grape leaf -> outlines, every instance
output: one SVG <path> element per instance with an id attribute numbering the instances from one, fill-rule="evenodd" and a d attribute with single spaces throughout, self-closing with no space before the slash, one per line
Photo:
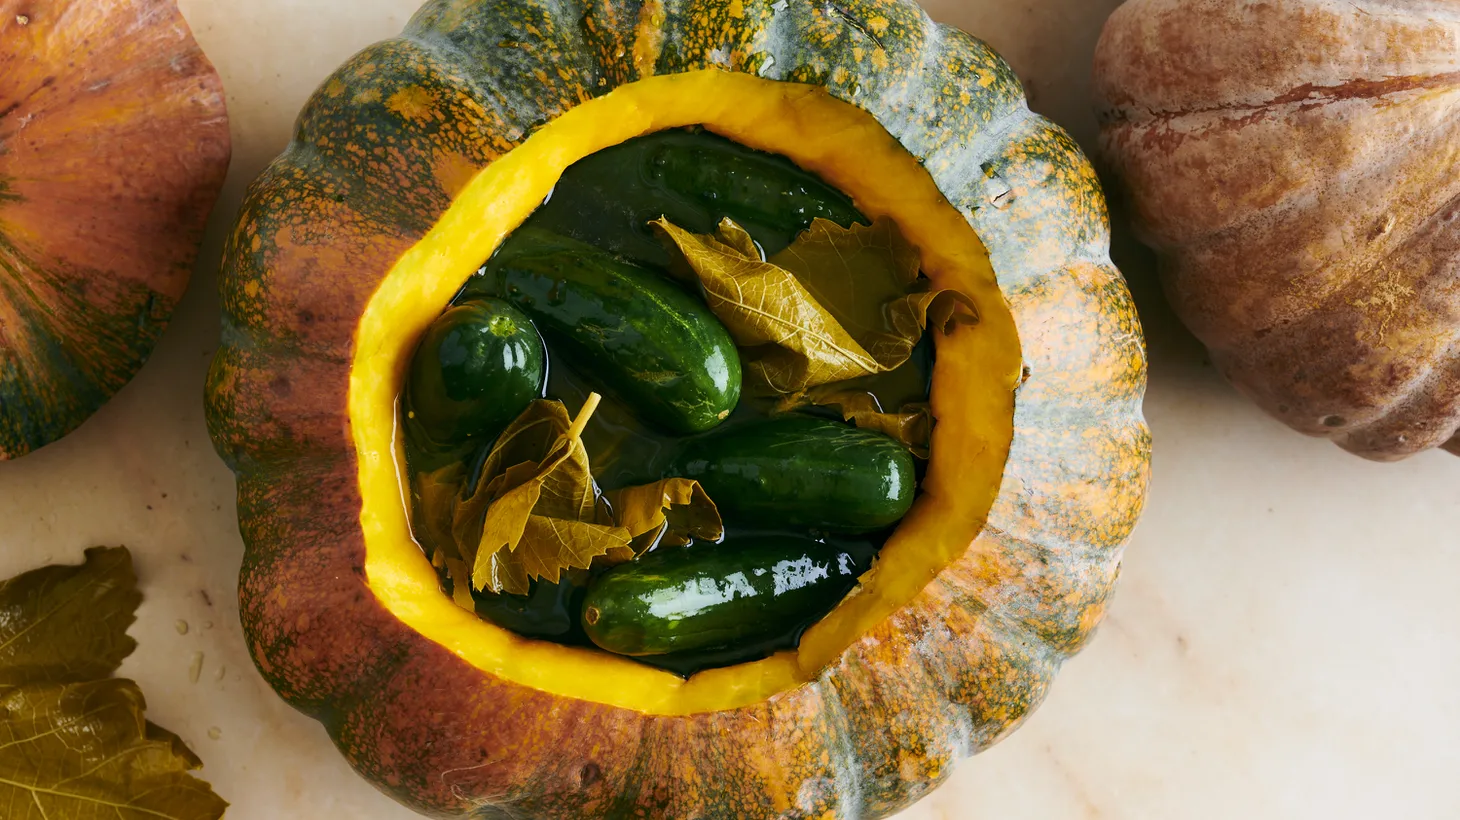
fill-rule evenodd
<path id="1" fill-rule="evenodd" d="M 897 412 L 885 412 L 873 392 L 851 389 L 839 389 L 837 385 L 828 385 L 784 397 L 777 405 L 776 412 L 789 412 L 808 406 L 833 407 L 848 421 L 859 427 L 876 431 L 899 441 L 917 457 L 925 459 L 929 457 L 933 420 L 928 403 L 911 403 L 903 405 Z"/>
<path id="2" fill-rule="evenodd" d="M 597 400 L 595 395 L 577 420 L 570 420 L 562 402 L 539 400 L 530 405 L 505 431 L 487 458 L 480 483 L 472 496 L 457 503 L 453 526 L 453 539 L 465 563 L 470 566 L 472 587 L 521 595 L 529 594 L 531 580 L 541 578 L 556 583 L 565 568 L 588 568 L 596 558 L 613 549 L 627 547 L 631 539 L 626 530 L 615 525 L 591 475 L 588 457 L 580 438 L 581 429 Z"/>
<path id="3" fill-rule="evenodd" d="M 651 484 L 620 489 L 607 494 L 617 525 L 626 529 L 633 540 L 628 547 L 612 549 L 604 558 L 610 563 L 621 563 L 632 559 L 654 546 L 685 546 L 693 538 L 717 542 L 723 535 L 723 525 L 718 509 L 698 481 L 682 478 L 667 478 Z"/>
<path id="4" fill-rule="evenodd" d="M 466 466 L 458 461 L 430 472 L 422 472 L 417 475 L 416 484 L 418 503 L 413 520 L 413 531 L 420 535 L 427 553 L 433 555 L 433 562 L 439 565 L 439 561 L 434 555 L 448 549 L 455 553 L 453 529 L 458 499 L 463 492 L 466 479 Z"/>
<path id="5" fill-rule="evenodd" d="M 0 583 L 0 800 L 6 820 L 217 820 L 228 806 L 206 783 L 188 774 L 202 763 L 175 735 L 144 721 L 145 700 L 134 681 L 107 678 L 136 646 L 125 634 L 141 599 L 126 548 L 93 548 L 81 566 L 48 566 Z"/>
<path id="6" fill-rule="evenodd" d="M 86 552 L 86 564 L 79 566 L 46 566 L 0 583 L 0 684 L 93 680 L 110 676 L 137 645 L 127 634 L 141 600 L 128 551 L 123 548 L 94 548 Z"/>
<path id="7" fill-rule="evenodd" d="M 927 325 L 947 334 L 954 326 L 978 321 L 971 299 L 953 290 L 931 291 L 919 273 L 920 255 L 888 219 L 882 217 L 869 226 L 859 224 L 847 229 L 818 218 L 792 245 L 766 262 L 761 259 L 750 236 L 730 219 L 723 220 L 713 236 L 692 234 L 663 219 L 651 223 L 702 284 L 708 306 L 730 331 L 741 351 L 747 380 L 755 394 L 784 395 L 895 369 L 907 360 Z"/>
<path id="8" fill-rule="evenodd" d="M 0 724 L 0 803 L 6 804 L 6 820 L 117 820 L 220 818 L 227 806 L 204 782 L 187 774 L 201 763 L 175 736 L 144 721 L 144 697 L 134 682 L 122 678 L 79 683 L 38 683 L 16 686 L 0 686 L 0 706 L 6 717 Z"/>
<path id="9" fill-rule="evenodd" d="M 677 477 L 601 495 L 591 475 L 589 459 L 578 434 L 592 409 L 585 408 L 578 422 L 570 421 L 561 401 L 538 401 L 529 406 L 504 432 L 484 462 L 481 481 L 469 496 L 465 494 L 466 470 L 458 463 L 417 475 L 416 487 L 420 502 L 415 524 L 435 568 L 446 570 L 457 605 L 473 611 L 470 588 L 529 595 L 532 581 L 541 578 L 557 583 L 564 569 L 587 569 L 599 558 L 614 563 L 630 560 L 655 545 L 684 545 L 691 537 L 718 540 L 723 530 L 717 509 L 698 482 Z"/>

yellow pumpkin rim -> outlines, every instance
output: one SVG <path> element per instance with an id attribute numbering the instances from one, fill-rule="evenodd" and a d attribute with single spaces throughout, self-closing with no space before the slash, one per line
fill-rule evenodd
<path id="1" fill-rule="evenodd" d="M 547 693 L 658 715 L 685 715 L 744 707 L 807 683 L 877 624 L 913 600 L 937 574 L 964 555 L 979 535 L 998 491 L 1013 436 L 1014 395 L 1022 365 L 1017 331 L 985 249 L 967 219 L 944 199 L 930 175 L 870 114 L 815 87 L 711 69 L 642 79 L 572 108 L 472 177 L 431 230 L 396 262 L 367 303 L 357 327 L 347 406 L 357 455 L 367 584 L 378 601 L 400 622 L 487 674 Z M 916 505 L 886 543 L 874 568 L 835 610 L 805 632 L 798 648 L 762 660 L 698 673 L 688 679 L 600 651 L 523 638 L 458 607 L 442 590 L 437 573 L 411 534 L 396 402 L 415 341 L 497 246 L 545 200 L 565 168 L 588 154 L 654 131 L 696 124 L 751 147 L 783 154 L 851 196 L 868 217 L 889 216 L 921 251 L 924 271 L 938 287 L 958 288 L 974 300 L 980 322 L 938 338 L 931 401 L 936 419 L 932 459 Z"/>

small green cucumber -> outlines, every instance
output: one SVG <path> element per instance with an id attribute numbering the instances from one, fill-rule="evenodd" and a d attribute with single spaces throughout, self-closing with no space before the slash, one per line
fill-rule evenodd
<path id="1" fill-rule="evenodd" d="M 529 318 L 509 303 L 496 299 L 475 299 L 452 306 L 429 326 L 413 356 L 407 381 L 406 407 L 410 421 L 435 445 L 449 447 L 473 440 L 491 441 L 535 399 L 543 397 L 547 376 L 547 356 L 543 341 Z"/>
<path id="2" fill-rule="evenodd" d="M 744 644 L 806 627 L 823 616 L 852 589 L 866 567 L 859 566 L 850 553 L 803 537 L 743 536 L 741 541 L 658 549 L 633 562 L 622 564 L 601 575 L 590 585 L 584 601 L 582 624 L 589 638 L 603 650 L 627 656 L 648 656 Z"/>
<path id="3" fill-rule="evenodd" d="M 747 224 L 763 224 L 788 233 L 800 233 L 817 218 L 823 218 L 846 227 L 866 220 L 845 195 L 781 157 L 748 150 L 738 145 L 706 141 L 698 144 L 679 144 L 668 142 L 652 148 L 648 154 L 648 175 L 653 182 L 680 198 L 697 201 L 711 213 L 720 213 Z"/>
<path id="4" fill-rule="evenodd" d="M 665 276 L 566 237 L 526 228 L 518 230 L 469 286 L 505 298 L 532 316 L 550 342 L 587 380 L 623 401 L 651 426 L 669 434 L 689 434 L 708 430 L 723 421 L 737 405 L 741 387 L 741 362 L 730 334 L 704 303 Z"/>
<path id="5" fill-rule="evenodd" d="M 729 524 L 777 529 L 807 529 L 846 533 L 869 532 L 892 526 L 909 511 L 916 489 L 914 462 L 908 450 L 890 437 L 833 420 L 801 415 L 789 415 L 725 430 L 690 442 L 665 474 L 698 480 Z"/>
<path id="6" fill-rule="evenodd" d="M 662 217 L 684 229 L 698 234 L 710 234 L 726 216 L 741 224 L 771 256 L 785 248 L 819 216 L 849 228 L 854 223 L 870 223 L 847 196 L 783 156 L 758 151 L 703 130 L 669 129 L 633 139 L 590 155 L 566 169 L 549 200 L 528 220 L 528 226 L 568 235 L 640 264 L 668 266 L 672 258 L 648 224 Z"/>

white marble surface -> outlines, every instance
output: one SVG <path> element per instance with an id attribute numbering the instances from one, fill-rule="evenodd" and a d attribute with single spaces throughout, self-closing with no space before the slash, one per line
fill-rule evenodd
<path id="1" fill-rule="evenodd" d="M 1157 444 L 1149 509 L 1133 541 L 1111 616 L 1086 652 L 1069 664 L 1044 707 L 1011 739 L 961 768 L 949 784 L 903 816 L 905 820 L 968 818 L 1451 818 L 1460 816 L 1460 595 L 1460 459 L 1435 453 L 1396 465 L 1373 465 L 1287 431 L 1233 394 L 1171 318 L 1150 280 L 1148 257 L 1122 239 L 1119 256 L 1138 294 L 1151 345 L 1152 381 L 1147 409 Z M 219 241 L 246 184 L 285 143 L 294 114 L 310 90 L 351 52 L 402 27 L 417 0 L 183 0 L 183 10 L 223 75 L 233 116 L 235 163 L 192 289 L 155 358 L 136 381 L 73 437 L 0 470 L 0 576 L 48 561 L 73 561 L 91 543 L 125 543 L 134 549 L 147 598 L 134 631 L 142 646 L 122 671 L 143 683 L 154 719 L 180 733 L 206 760 L 204 774 L 232 804 L 231 820 L 332 817 L 402 820 L 412 817 L 353 776 L 316 725 L 278 702 L 251 667 L 236 619 L 235 576 L 242 549 L 235 527 L 232 477 L 210 451 L 200 411 L 203 376 L 217 336 L 215 273 Z M 1028 82 L 1034 105 L 1091 144 L 1087 70 L 1098 28 L 1117 0 L 927 0 L 934 15 L 982 35 L 1004 53 Z"/>

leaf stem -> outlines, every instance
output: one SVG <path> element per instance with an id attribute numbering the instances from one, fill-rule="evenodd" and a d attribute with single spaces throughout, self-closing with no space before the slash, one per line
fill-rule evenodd
<path id="1" fill-rule="evenodd" d="M 575 440 L 579 438 L 601 401 L 601 395 L 595 392 L 590 392 L 578 414 L 574 419 L 567 433 L 568 438 Z"/>

